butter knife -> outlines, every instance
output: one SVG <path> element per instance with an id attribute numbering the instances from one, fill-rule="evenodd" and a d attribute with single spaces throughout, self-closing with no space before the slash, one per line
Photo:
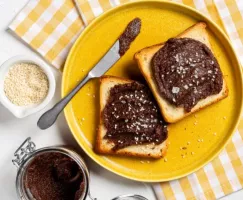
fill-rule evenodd
<path id="1" fill-rule="evenodd" d="M 123 56 L 128 49 L 129 49 L 130 45 L 140 32 L 141 24 L 141 20 L 138 18 L 136 18 L 130 22 L 126 28 L 123 33 L 119 38 L 113 45 L 109 50 L 92 69 L 86 76 L 68 95 L 62 99 L 52 108 L 43 114 L 40 118 L 37 123 L 38 127 L 43 130 L 48 128 L 54 124 L 58 116 L 65 107 L 81 88 L 91 79 L 96 78 L 101 76 L 109 69 L 119 60 L 121 56 Z"/>

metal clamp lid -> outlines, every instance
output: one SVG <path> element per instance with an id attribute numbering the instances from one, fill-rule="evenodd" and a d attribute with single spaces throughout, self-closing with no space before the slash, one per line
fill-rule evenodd
<path id="1" fill-rule="evenodd" d="M 32 142 L 30 137 L 28 137 L 20 146 L 15 152 L 15 154 L 14 152 L 15 159 L 12 160 L 13 164 L 18 168 L 22 163 L 25 159 L 27 157 L 35 151 L 35 148 L 36 146 L 34 142 Z"/>

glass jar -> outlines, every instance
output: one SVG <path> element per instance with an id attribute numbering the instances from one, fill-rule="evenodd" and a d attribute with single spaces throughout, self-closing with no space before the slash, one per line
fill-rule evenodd
<path id="1" fill-rule="evenodd" d="M 49 152 L 56 153 L 61 153 L 71 158 L 77 163 L 81 170 L 83 174 L 84 188 L 84 190 L 80 198 L 80 200 L 84 200 L 88 195 L 89 197 L 89 173 L 86 165 L 83 159 L 73 150 L 71 148 L 60 146 L 47 147 L 39 149 L 36 150 L 36 146 L 34 142 L 31 141 L 31 138 L 27 138 L 23 143 L 16 151 L 14 155 L 15 157 L 12 161 L 14 162 L 13 163 L 18 169 L 16 180 L 16 187 L 18 198 L 21 200 L 29 200 L 33 199 L 33 198 L 28 188 L 26 188 L 24 183 L 24 179 L 26 172 L 26 170 L 28 166 L 35 157 L 44 153 L 51 153 Z"/>

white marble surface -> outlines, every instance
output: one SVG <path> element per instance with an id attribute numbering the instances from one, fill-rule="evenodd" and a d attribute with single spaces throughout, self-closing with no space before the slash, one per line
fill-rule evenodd
<path id="1" fill-rule="evenodd" d="M 68 126 L 67 126 L 63 115 L 60 116 L 56 124 L 48 130 L 44 131 L 39 130 L 36 125 L 37 120 L 43 112 L 52 106 L 60 97 L 60 86 L 61 78 L 60 73 L 53 69 L 54 73 L 55 73 L 58 87 L 55 97 L 47 108 L 38 113 L 23 119 L 17 119 L 0 104 L 0 183 L 0 199 L 5 200 L 16 200 L 17 198 L 15 188 L 16 169 L 11 162 L 14 152 L 23 141 L 25 139 L 30 136 L 39 148 L 40 147 L 62 144 L 70 144 L 76 146 L 77 145 L 70 133 Z M 135 193 L 143 195 L 150 200 L 156 200 L 150 187 L 142 183 L 131 181 L 117 176 L 102 168 L 85 156 L 85 159 L 91 171 L 91 193 L 100 200 L 108 200 L 117 195 L 129 193 Z M 25 4 L 29 0 L 0 0 L 0 64 L 12 56 L 21 54 L 28 55 L 36 55 L 30 49 L 6 32 L 6 28 L 16 14 Z M 243 191 L 240 191 L 223 198 L 224 200 L 229 199 L 243 199 Z"/>

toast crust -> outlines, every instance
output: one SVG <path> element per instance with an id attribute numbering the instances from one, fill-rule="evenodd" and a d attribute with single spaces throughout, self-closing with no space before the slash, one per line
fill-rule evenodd
<path id="1" fill-rule="evenodd" d="M 138 64 L 140 70 L 147 82 L 155 97 L 156 101 L 157 101 L 162 114 L 165 120 L 170 123 L 174 123 L 193 113 L 202 109 L 227 97 L 228 95 L 228 89 L 226 83 L 225 78 L 223 78 L 223 87 L 220 93 L 215 95 L 212 95 L 206 98 L 201 100 L 192 108 L 191 112 L 185 112 L 184 107 L 177 107 L 171 104 L 161 96 L 156 84 L 154 81 L 153 75 L 151 67 L 151 61 L 155 53 L 162 47 L 164 43 L 160 43 L 162 44 L 157 44 L 143 49 L 138 52 L 134 55 L 134 59 Z M 207 46 L 212 50 L 209 40 L 207 31 L 206 30 L 206 23 L 200 22 L 190 27 L 176 37 L 179 38 L 191 38 L 199 41 L 203 43 Z"/>
<path id="2" fill-rule="evenodd" d="M 127 79 L 110 76 L 104 76 L 100 78 L 100 114 L 99 119 L 100 117 L 100 122 L 96 139 L 95 151 L 100 154 L 118 155 L 131 157 L 152 158 L 157 159 L 162 157 L 165 156 L 168 148 L 168 143 L 166 139 L 163 143 L 162 143 L 158 145 L 154 144 L 134 145 L 123 148 L 116 151 L 113 151 L 114 144 L 108 140 L 103 138 L 105 135 L 107 130 L 106 129 L 103 122 L 102 112 L 106 104 L 107 100 L 109 96 L 109 90 L 116 85 L 120 84 L 124 84 L 134 82 L 134 81 Z"/>

